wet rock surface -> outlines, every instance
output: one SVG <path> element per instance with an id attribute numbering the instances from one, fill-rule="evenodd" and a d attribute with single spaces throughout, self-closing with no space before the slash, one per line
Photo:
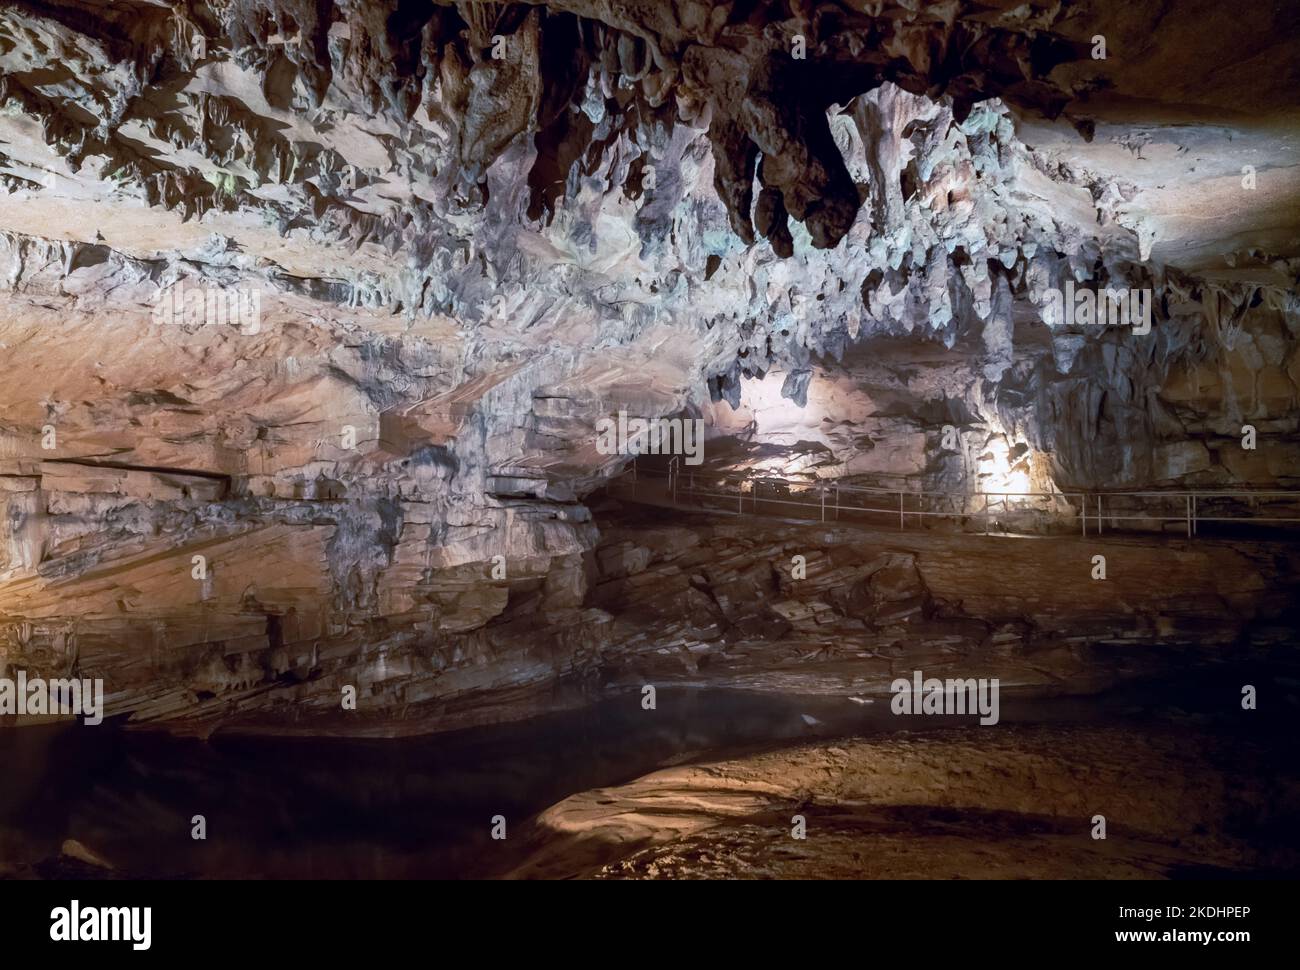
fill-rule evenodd
<path id="1" fill-rule="evenodd" d="M 522 722 L 402 739 L 275 738 L 216 735 L 206 741 L 151 732 L 54 725 L 0 733 L 9 782 L 0 792 L 0 879 L 496 877 L 508 874 L 703 875 L 962 875 L 953 860 L 1007 876 L 1279 874 L 1294 862 L 1287 821 L 1294 813 L 1294 758 L 1286 729 L 1297 703 L 1287 685 L 1246 664 L 1151 680 L 1097 695 L 1039 700 L 1007 693 L 997 727 L 978 727 L 966 716 L 899 718 L 884 704 L 859 704 L 846 697 L 662 687 L 654 710 L 644 709 L 640 692 L 614 695 Z M 740 854 L 682 854 L 678 843 L 657 854 L 665 814 L 680 815 L 704 846 L 734 822 L 744 829 Z M 606 814 L 581 831 L 549 821 L 591 805 L 630 807 L 628 819 L 649 842 L 606 838 L 630 830 Z M 1243 678 L 1277 701 L 1259 712 L 1232 714 L 1226 704 Z M 762 815 L 739 818 L 715 814 L 720 795 L 762 801 Z M 809 823 L 807 842 L 792 842 L 785 805 L 796 802 Z M 1108 813 L 1108 841 L 1094 841 L 1081 810 Z M 206 841 L 190 837 L 198 805 L 210 823 Z M 507 819 L 508 839 L 494 839 L 486 822 L 498 814 Z M 684 778 L 703 799 L 679 813 Z M 663 798 L 661 814 L 641 777 L 648 773 Z M 1189 815 L 1170 821 L 1170 805 L 1185 798 Z M 862 856 L 862 838 L 875 837 L 870 856 Z M 641 851 L 656 868 L 632 861 Z M 730 793 L 709 790 L 724 778 Z M 864 799 L 849 794 L 869 782 Z"/>
<path id="2" fill-rule="evenodd" d="M 657 771 L 626 785 L 577 794 L 539 815 L 532 833 L 535 853 L 512 873 L 519 878 L 861 878 L 916 879 L 1005 878 L 1172 879 L 1196 873 L 1294 872 L 1300 858 L 1282 830 L 1297 809 L 1294 774 L 1278 775 L 1277 754 L 1246 742 L 1185 730 L 1132 732 L 1117 728 L 1020 727 L 880 740 L 850 739 L 806 745 Z M 1093 838 L 1098 814 L 1109 821 L 1105 839 Z M 805 823 L 802 837 L 794 837 L 795 815 Z"/>
<path id="3" fill-rule="evenodd" d="M 293 580 L 287 550 L 304 541 L 323 564 L 306 575 L 321 585 L 329 557 L 327 528 L 286 526 L 215 540 L 171 554 L 140 554 L 106 571 L 26 589 L 32 609 L 110 608 L 122 588 L 134 589 L 137 608 L 173 611 L 166 618 L 82 620 L 75 626 L 38 620 L 12 626 L 5 656 L 11 666 L 55 675 L 73 669 L 106 677 L 106 714 L 205 735 L 215 729 L 302 734 L 408 734 L 518 718 L 581 702 L 584 693 L 672 684 L 848 696 L 882 694 L 895 678 L 921 669 L 1000 677 L 1005 686 L 1052 694 L 1089 691 L 1230 656 L 1288 666 L 1286 648 L 1295 626 L 1295 558 L 1290 544 L 1201 539 L 1152 542 L 1123 537 L 1029 539 L 789 524 L 753 519 L 728 521 L 612 504 L 587 527 L 599 536 L 592 551 L 555 555 L 496 582 L 478 564 L 425 571 L 415 589 L 380 586 L 381 594 L 429 605 L 379 622 L 320 621 L 309 610 L 320 589 Z M 171 561 L 203 548 L 215 573 L 208 598 L 179 609 L 169 597 L 198 585 Z M 1104 584 L 1090 577 L 1091 556 L 1105 553 L 1112 573 Z M 252 595 L 289 604 L 281 616 L 252 610 Z M 340 710 L 340 693 L 348 685 L 358 686 L 358 710 Z M 277 562 L 273 587 L 257 583 L 268 562 Z"/>

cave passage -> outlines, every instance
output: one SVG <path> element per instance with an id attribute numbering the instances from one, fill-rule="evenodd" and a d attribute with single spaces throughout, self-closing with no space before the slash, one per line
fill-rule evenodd
<path id="1" fill-rule="evenodd" d="M 1135 879 L 1134 912 L 1175 905 L 1156 882 L 1221 878 L 1242 885 L 1300 875 L 1300 543 L 1300 4 L 1168 0 L 871 0 L 25 0 L 0 4 L 0 895 L 23 882 L 46 912 L 12 920 L 44 945 L 127 943 L 75 937 L 74 899 L 95 923 L 116 901 L 82 889 L 153 892 L 160 955 L 196 912 L 262 913 L 219 880 L 336 880 L 374 887 L 285 891 L 277 945 L 247 951 L 304 958 L 325 927 L 401 927 L 369 910 L 402 895 L 395 880 L 870 880 L 885 883 L 860 909 L 881 923 L 972 915 L 980 937 L 1042 951 L 1134 927 L 1098 901 Z M 602 927 L 596 908 L 569 903 L 555 926 Z M 1008 885 L 946 898 L 936 883 L 971 878 Z M 916 878 L 935 884 L 921 905 L 891 888 Z M 490 939 L 538 937 L 502 921 Z M 1021 884 L 1069 880 L 1051 894 Z"/>

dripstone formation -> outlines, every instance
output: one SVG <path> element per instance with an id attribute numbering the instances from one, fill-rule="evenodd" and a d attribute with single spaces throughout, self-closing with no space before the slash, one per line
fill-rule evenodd
<path id="1" fill-rule="evenodd" d="M 1287 6 L 1013 2 L 429 2 L 425 0 L 16 0 L 0 12 L 0 669 L 104 678 L 108 715 L 204 733 L 219 727 L 391 734 L 518 717 L 562 703 L 556 685 L 634 684 L 642 677 L 866 691 L 888 682 L 901 643 L 1005 666 L 1039 687 L 1060 686 L 1098 641 L 1179 649 L 1208 628 L 1214 644 L 1266 650 L 1282 636 L 1295 557 L 1284 547 L 1185 549 L 1161 561 L 1136 551 L 1123 595 L 1070 597 L 1031 564 L 981 560 L 970 537 L 731 533 L 683 516 L 651 529 L 600 491 L 630 460 L 596 449 L 595 423 L 613 413 L 706 418 L 710 468 L 764 469 L 798 479 L 973 492 L 1019 476 L 1044 491 L 1299 485 L 1300 276 L 1300 11 Z M 1151 329 L 1054 319 L 1053 296 L 1068 286 L 1150 291 Z M 799 551 L 838 580 L 789 588 L 779 571 Z M 1037 592 L 1028 603 L 997 595 L 1009 571 Z M 339 710 L 341 688 L 358 689 L 356 717 Z M 1179 594 L 1158 579 L 1173 567 L 1189 577 Z"/>

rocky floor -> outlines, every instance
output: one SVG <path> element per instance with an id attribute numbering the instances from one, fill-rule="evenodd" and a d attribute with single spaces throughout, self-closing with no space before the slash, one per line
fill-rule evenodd
<path id="1" fill-rule="evenodd" d="M 529 834 L 534 854 L 511 873 L 518 878 L 871 878 L 904 879 L 1020 878 L 1162 878 L 1194 875 L 1297 872 L 1300 859 L 1293 828 L 1300 799 L 1293 749 L 1189 729 L 1140 731 L 1118 727 L 1018 727 L 881 739 L 844 739 L 715 760 L 654 772 L 629 784 L 585 792 L 566 799 L 539 816 Z M 1098 816 L 1105 816 L 1105 838 L 1096 838 Z M 802 838 L 795 835 L 796 816 L 803 818 Z"/>
<path id="2" fill-rule="evenodd" d="M 365 647 L 346 629 L 330 647 L 323 631 L 283 623 L 278 646 L 269 643 L 264 625 L 241 648 L 240 674 L 223 665 L 196 702 L 183 667 L 142 665 L 129 653 L 93 654 L 83 645 L 81 662 L 116 684 L 140 684 L 113 697 L 110 712 L 186 734 L 216 730 L 282 734 L 405 735 L 518 719 L 581 703 L 603 691 L 658 685 L 727 687 L 784 693 L 871 697 L 916 669 L 960 676 L 999 677 L 1004 689 L 1040 694 L 1085 693 L 1199 664 L 1253 661 L 1287 667 L 1295 616 L 1296 551 L 1289 543 L 1061 536 L 1024 538 L 799 524 L 690 514 L 609 502 L 597 506 L 598 542 L 590 553 L 571 557 L 562 581 L 554 572 L 495 583 L 471 572 L 448 576 L 461 602 L 488 602 L 481 628 L 431 637 L 421 627 L 372 626 Z M 360 684 L 358 710 L 341 711 L 338 692 L 347 684 Z M 304 634 L 320 644 L 282 673 L 274 666 L 304 647 Z M 1094 555 L 1107 557 L 1107 579 L 1093 579 Z"/>
<path id="3" fill-rule="evenodd" d="M 1111 537 L 1025 538 L 866 530 L 852 526 L 808 526 L 748 517 L 715 518 L 624 510 L 603 516 L 602 581 L 592 585 L 592 602 L 613 614 L 619 647 L 602 654 L 601 681 L 633 690 L 668 684 L 721 686 L 885 704 L 892 681 L 914 676 L 998 678 L 1003 692 L 1022 697 L 1084 695 L 1131 683 L 1183 676 L 1200 668 L 1229 678 L 1226 665 L 1239 664 L 1263 677 L 1294 678 L 1294 551 L 1288 544 Z M 1107 557 L 1107 579 L 1092 579 L 1092 556 Z M 611 575 L 620 561 L 628 576 Z"/>

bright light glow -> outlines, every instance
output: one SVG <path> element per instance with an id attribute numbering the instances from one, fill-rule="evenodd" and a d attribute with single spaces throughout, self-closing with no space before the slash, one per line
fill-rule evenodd
<path id="1" fill-rule="evenodd" d="M 1017 461 L 1014 470 L 1010 460 L 1010 444 L 1005 437 L 999 436 L 990 441 L 984 453 L 979 460 L 978 472 L 981 490 L 988 492 L 1024 495 L 1032 490 L 1031 479 L 1028 468 L 1029 453 Z"/>
<path id="2" fill-rule="evenodd" d="M 774 372 L 759 380 L 744 380 L 741 389 L 741 410 L 751 412 L 760 439 L 779 441 L 788 438 L 788 444 L 816 429 L 822 415 L 812 405 L 801 407 L 793 401 L 780 395 L 784 380 L 784 373 Z"/>
<path id="3" fill-rule="evenodd" d="M 821 441 L 824 437 L 821 426 L 827 410 L 820 398 L 826 389 L 825 381 L 815 376 L 808 389 L 808 406 L 802 407 L 780 395 L 785 377 L 784 372 L 772 371 L 760 379 L 744 379 L 741 383 L 740 407 L 735 410 L 723 402 L 706 406 L 706 415 L 715 434 L 738 434 L 750 429 L 755 433 L 755 441 L 763 444 L 792 445 L 801 440 Z"/>

